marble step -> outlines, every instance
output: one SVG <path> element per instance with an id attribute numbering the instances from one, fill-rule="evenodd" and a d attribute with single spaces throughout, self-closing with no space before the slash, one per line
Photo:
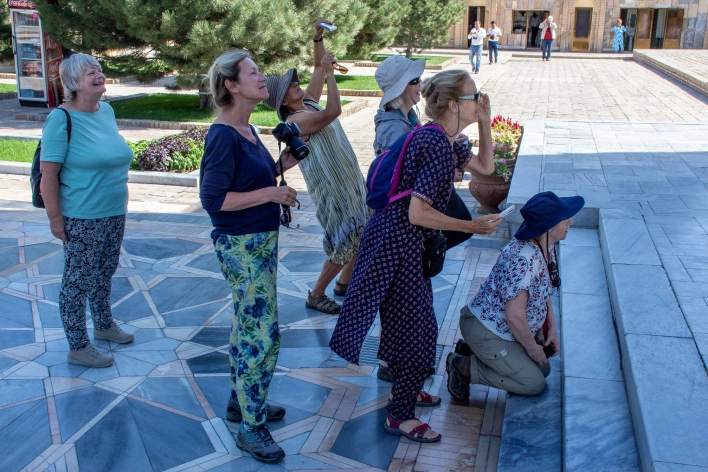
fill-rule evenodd
<path id="1" fill-rule="evenodd" d="M 604 264 L 612 303 L 612 309 L 619 340 L 623 370 L 642 471 L 647 472 L 673 471 L 683 470 L 708 471 L 708 376 L 694 341 L 642 215 L 638 212 L 618 210 L 600 210 L 599 231 Z M 677 215 L 675 223 L 680 226 L 684 218 Z"/>
<path id="2" fill-rule="evenodd" d="M 560 274 L 562 278 L 561 305 L 562 318 L 560 331 L 563 361 L 562 397 L 563 435 L 563 471 L 583 471 L 594 470 L 630 472 L 639 471 L 639 461 L 620 359 L 619 345 L 614 326 L 602 255 L 597 231 L 593 229 L 571 229 L 567 238 L 560 243 L 559 258 Z"/>

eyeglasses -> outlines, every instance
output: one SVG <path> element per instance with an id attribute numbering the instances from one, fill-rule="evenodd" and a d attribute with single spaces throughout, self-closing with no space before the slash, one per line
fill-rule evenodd
<path id="1" fill-rule="evenodd" d="M 345 67 L 340 65 L 336 62 L 334 62 L 333 65 L 334 70 L 338 71 L 343 74 L 344 74 L 348 73 L 349 69 Z"/>
<path id="2" fill-rule="evenodd" d="M 557 288 L 561 286 L 561 279 L 558 274 L 558 269 L 557 265 L 554 261 L 550 261 L 547 265 L 549 273 L 551 279 L 551 283 L 554 288 Z"/>
<path id="3" fill-rule="evenodd" d="M 473 94 L 467 95 L 465 95 L 458 97 L 458 100 L 472 100 L 477 102 L 480 103 L 482 102 L 482 92 L 478 92 Z"/>
<path id="4" fill-rule="evenodd" d="M 419 77 L 414 79 L 409 82 L 409 85 L 416 85 L 420 84 L 421 80 L 421 78 Z"/>

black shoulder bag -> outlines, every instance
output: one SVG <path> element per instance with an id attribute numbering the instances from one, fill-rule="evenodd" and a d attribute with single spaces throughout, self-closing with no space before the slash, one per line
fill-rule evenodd
<path id="1" fill-rule="evenodd" d="M 40 168 L 41 148 L 41 138 L 35 151 L 31 168 L 30 178 L 30 182 L 32 193 L 32 203 L 35 208 L 45 208 L 44 202 L 40 190 L 40 184 L 42 176 Z M 66 115 L 67 121 L 67 136 L 68 134 L 67 142 L 70 142 L 72 129 L 72 124 L 70 115 L 66 109 L 60 107 L 59 109 L 63 111 Z"/>
<path id="2" fill-rule="evenodd" d="M 442 271 L 445 260 L 445 255 L 447 248 L 447 240 L 441 232 L 436 232 L 435 235 L 423 240 L 422 245 L 423 246 L 422 251 L 423 275 L 427 278 L 431 278 L 437 275 Z M 420 234 L 421 240 L 422 238 L 422 234 Z"/>

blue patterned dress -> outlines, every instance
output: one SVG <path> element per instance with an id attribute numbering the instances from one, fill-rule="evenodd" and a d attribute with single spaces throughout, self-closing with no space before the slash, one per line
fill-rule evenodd
<path id="1" fill-rule="evenodd" d="M 619 52 L 624 51 L 624 34 L 627 28 L 623 26 L 617 26 L 617 25 L 611 28 L 611 32 L 614 34 L 613 39 L 612 47 L 614 52 Z"/>
<path id="2" fill-rule="evenodd" d="M 401 362 L 418 367 L 434 366 L 438 328 L 433 307 L 432 281 L 422 275 L 422 241 L 418 234 L 419 228 L 409 222 L 410 196 L 392 203 L 385 211 L 378 211 L 369 219 L 365 227 L 350 285 L 330 343 L 332 350 L 350 362 L 358 364 L 361 346 L 379 310 L 381 321 L 381 334 L 378 358 L 390 362 Z M 464 168 L 471 156 L 464 146 L 456 144 L 454 151 L 445 135 L 434 129 L 418 131 L 410 143 L 404 158 L 404 169 L 398 192 L 413 188 L 413 197 L 423 199 L 439 212 L 444 213 L 452 190 L 455 168 Z M 434 234 L 433 230 L 422 228 L 423 238 Z"/>

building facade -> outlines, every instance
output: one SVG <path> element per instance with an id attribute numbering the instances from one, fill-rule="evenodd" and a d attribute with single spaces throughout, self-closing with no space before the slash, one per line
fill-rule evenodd
<path id="1" fill-rule="evenodd" d="M 708 37 L 706 33 L 706 23 L 708 12 L 708 0 L 468 0 L 463 20 L 451 28 L 449 46 L 464 48 L 468 47 L 467 33 L 473 26 L 475 20 L 479 20 L 486 29 L 494 19 L 503 32 L 499 48 L 521 50 L 540 48 L 540 34 L 536 25 L 551 14 L 558 27 L 554 50 L 585 52 L 612 52 L 612 34 L 610 30 L 616 23 L 618 17 L 622 19 L 627 29 L 625 36 L 625 50 L 644 49 L 708 48 Z"/>

